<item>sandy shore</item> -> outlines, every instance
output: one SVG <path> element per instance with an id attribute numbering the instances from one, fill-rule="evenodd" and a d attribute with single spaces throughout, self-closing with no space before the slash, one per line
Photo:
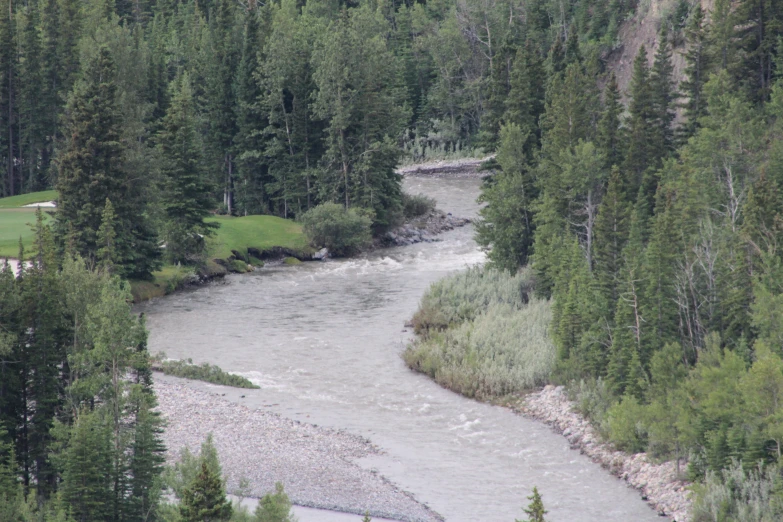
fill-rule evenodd
<path id="1" fill-rule="evenodd" d="M 601 442 L 600 438 L 589 422 L 576 412 L 563 387 L 549 386 L 526 396 L 514 407 L 518 412 L 545 423 L 567 438 L 571 446 L 642 492 L 648 503 L 660 513 L 678 522 L 689 522 L 691 502 L 689 498 L 688 483 L 677 479 L 675 466 L 673 462 L 658 464 L 651 462 L 645 453 L 631 455 L 615 450 L 608 444 Z"/>
<path id="2" fill-rule="evenodd" d="M 182 447 L 197 451 L 207 434 L 212 433 L 228 483 L 228 490 L 232 492 L 243 478 L 249 481 L 252 497 L 260 497 L 273 489 L 276 481 L 282 481 L 293 503 L 302 506 L 359 514 L 369 512 L 370 516 L 409 522 L 426 522 L 442 520 L 439 516 L 379 475 L 356 464 L 355 460 L 381 452 L 370 441 L 343 431 L 336 431 L 288 419 L 273 413 L 248 408 L 220 397 L 222 386 L 210 386 L 214 393 L 199 391 L 187 385 L 187 381 L 155 374 L 155 388 L 159 401 L 159 409 L 169 422 L 163 436 L 170 462 L 176 459 Z"/>

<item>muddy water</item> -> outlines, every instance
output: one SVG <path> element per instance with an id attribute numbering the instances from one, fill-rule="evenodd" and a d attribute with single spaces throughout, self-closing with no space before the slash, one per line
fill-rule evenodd
<path id="1" fill-rule="evenodd" d="M 140 307 L 148 316 L 151 352 L 164 351 L 172 358 L 192 358 L 196 363 L 209 362 L 243 375 L 260 385 L 261 389 L 226 394 L 228 398 L 303 421 L 344 429 L 368 437 L 386 453 L 360 464 L 375 469 L 451 521 L 512 521 L 523 516 L 521 508 L 534 485 L 539 487 L 549 514 L 546 520 L 568 522 L 619 522 L 660 520 L 632 490 L 581 455 L 569 449 L 564 439 L 543 426 L 500 408 L 465 399 L 406 369 L 399 355 L 410 335 L 404 327 L 428 286 L 443 276 L 485 260 L 472 238 L 472 230 L 468 227 L 443 234 L 440 242 L 384 250 L 354 259 L 265 268 L 252 274 L 228 277 L 227 282 L 153 301 Z M 479 181 L 406 178 L 406 190 L 435 196 L 441 208 L 460 216 L 475 216 Z"/>

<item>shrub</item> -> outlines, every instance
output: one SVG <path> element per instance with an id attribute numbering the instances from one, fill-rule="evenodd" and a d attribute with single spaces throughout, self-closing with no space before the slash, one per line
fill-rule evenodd
<path id="1" fill-rule="evenodd" d="M 421 339 L 408 347 L 403 355 L 408 366 L 431 376 L 441 385 L 470 397 L 487 398 L 501 396 L 521 391 L 545 383 L 555 364 L 555 347 L 549 339 L 547 333 L 551 320 L 551 307 L 549 301 L 533 300 L 526 306 L 518 308 L 506 303 L 493 305 L 473 320 L 468 320 L 442 332 L 435 332 L 427 338 Z"/>
<path id="2" fill-rule="evenodd" d="M 607 423 L 607 415 L 608 411 L 616 402 L 609 388 L 603 379 L 599 378 L 596 380 L 581 380 L 577 383 L 573 380 L 568 388 L 570 399 L 575 402 L 577 411 L 590 421 L 593 426 L 597 428 L 600 434 L 607 438 L 609 431 Z"/>
<path id="3" fill-rule="evenodd" d="M 403 214 L 406 219 L 410 219 L 425 215 L 435 209 L 436 205 L 436 200 L 427 196 L 422 194 L 414 195 L 403 193 L 402 196 Z"/>
<path id="4" fill-rule="evenodd" d="M 645 450 L 647 442 L 647 430 L 644 422 L 645 414 L 645 408 L 632 396 L 624 396 L 621 401 L 610 408 L 607 413 L 610 440 L 618 449 L 630 453 L 638 453 Z"/>
<path id="5" fill-rule="evenodd" d="M 719 473 L 709 471 L 703 484 L 694 485 L 694 502 L 692 510 L 692 521 L 697 522 L 721 522 L 725 521 L 744 522 L 768 522 L 783 520 L 783 504 L 780 498 L 780 471 L 775 465 L 765 468 L 759 465 L 746 471 L 741 462 L 733 459 L 728 467 Z"/>
<path id="6" fill-rule="evenodd" d="M 507 304 L 516 309 L 521 309 L 527 303 L 533 287 L 531 271 L 525 269 L 512 276 L 507 272 L 481 267 L 472 267 L 465 271 L 433 283 L 423 297 L 419 307 L 413 318 L 415 333 L 426 336 L 432 330 L 441 330 L 453 324 L 474 319 L 481 312 L 493 304 Z"/>
<path id="7" fill-rule="evenodd" d="M 248 266 L 246 262 L 238 259 L 233 260 L 229 261 L 229 267 L 232 272 L 241 273 L 246 273 L 248 270 Z"/>
<path id="8" fill-rule="evenodd" d="M 354 253 L 371 242 L 371 230 L 372 220 L 354 209 L 346 210 L 343 206 L 333 203 L 324 203 L 304 213 L 300 218 L 304 232 L 313 247 L 326 247 L 334 256 L 341 256 Z"/>

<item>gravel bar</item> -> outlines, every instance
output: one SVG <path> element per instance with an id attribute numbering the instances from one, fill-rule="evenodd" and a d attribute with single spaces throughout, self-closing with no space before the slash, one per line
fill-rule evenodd
<path id="1" fill-rule="evenodd" d="M 237 488 L 241 479 L 247 479 L 251 489 L 250 496 L 258 498 L 273 490 L 275 482 L 281 481 L 294 504 L 309 507 L 380 517 L 407 522 L 442 521 L 441 517 L 377 473 L 364 469 L 355 463 L 357 459 L 382 452 L 367 439 L 349 433 L 316 426 L 285 418 L 277 414 L 249 408 L 222 398 L 219 393 L 222 388 L 215 385 L 215 394 L 196 390 L 181 381 L 155 374 L 155 386 L 160 410 L 168 422 L 163 436 L 169 462 L 175 461 L 184 446 L 196 453 L 207 436 L 212 433 L 230 493 Z"/>

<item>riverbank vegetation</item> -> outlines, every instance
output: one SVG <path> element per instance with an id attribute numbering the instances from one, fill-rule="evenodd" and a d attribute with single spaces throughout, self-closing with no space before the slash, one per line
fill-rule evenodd
<path id="1" fill-rule="evenodd" d="M 208 363 L 203 363 L 200 365 L 193 364 L 191 358 L 185 361 L 179 360 L 166 360 L 163 355 L 158 355 L 153 361 L 151 368 L 164 374 L 194 380 L 198 380 L 215 384 L 240 388 L 255 389 L 260 388 L 244 377 L 226 372 L 219 367 Z"/>
<path id="2" fill-rule="evenodd" d="M 595 69 L 578 38 L 568 38 L 558 62 L 551 53 L 540 75 L 541 64 L 520 53 L 520 70 L 511 72 L 512 83 L 525 79 L 520 114 L 507 107 L 498 133 L 497 172 L 485 183 L 478 241 L 489 248 L 490 266 L 512 272 L 529 265 L 535 274 L 535 295 L 552 301 L 551 337 L 558 350 L 553 381 L 593 391 L 592 414 L 610 441 L 629 452 L 646 451 L 653 457 L 687 463 L 681 476 L 700 483 L 699 502 L 711 502 L 712 510 L 700 511 L 703 520 L 736 520 L 749 493 L 740 493 L 765 477 L 781 477 L 781 405 L 776 398 L 783 390 L 783 352 L 780 333 L 783 199 L 780 136 L 783 131 L 783 82 L 778 78 L 781 48 L 761 34 L 783 18 L 781 10 L 761 13 L 747 2 L 719 2 L 706 14 L 698 3 L 684 8 L 680 28 L 662 22 L 656 48 L 640 47 L 628 85 L 628 106 L 623 108 L 616 77 L 607 74 L 601 93 L 594 81 Z M 672 47 L 685 41 L 683 77 L 674 77 Z M 763 502 L 772 519 L 781 519 L 779 489 Z M 767 72 L 749 74 L 761 63 L 769 63 Z M 737 474 L 735 460 L 745 472 Z"/>
<path id="3" fill-rule="evenodd" d="M 518 392 L 546 383 L 554 367 L 555 349 L 547 334 L 552 319 L 549 302 L 532 296 L 531 272 L 525 271 L 512 275 L 501 271 L 473 268 L 433 284 L 422 299 L 422 303 L 413 320 L 414 328 L 419 336 L 402 354 L 407 366 L 433 377 L 441 385 L 470 397 L 491 399 Z"/>

